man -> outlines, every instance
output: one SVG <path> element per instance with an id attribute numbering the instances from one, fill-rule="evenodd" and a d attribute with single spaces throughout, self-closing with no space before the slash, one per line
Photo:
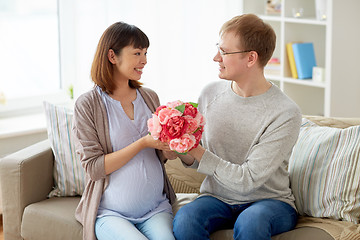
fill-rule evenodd
<path id="1" fill-rule="evenodd" d="M 207 175 L 202 184 L 200 190 L 201 194 L 197 199 L 181 208 L 174 218 L 174 233 L 177 240 L 208 239 L 210 234 L 221 229 L 234 229 L 234 239 L 254 240 L 271 239 L 271 236 L 293 229 L 297 221 L 297 213 L 294 202 L 294 198 L 290 188 L 289 175 L 287 170 L 289 158 L 298 136 L 301 122 L 301 114 L 297 105 L 292 101 L 277 87 L 264 78 L 264 67 L 272 56 L 276 41 L 276 35 L 271 27 L 252 13 L 235 17 L 224 24 L 221 29 L 217 53 L 213 60 L 219 63 L 219 77 L 228 81 L 221 81 L 209 84 L 202 92 L 199 99 L 199 109 L 207 121 L 202 139 L 202 144 L 190 152 L 188 157 L 181 157 L 184 163 L 196 168 L 200 172 Z"/>

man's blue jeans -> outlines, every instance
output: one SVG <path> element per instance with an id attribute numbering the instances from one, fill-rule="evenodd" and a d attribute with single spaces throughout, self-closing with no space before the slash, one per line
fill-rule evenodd
<path id="1" fill-rule="evenodd" d="M 179 210 L 175 216 L 173 224 L 174 235 L 177 240 L 184 240 L 197 239 L 195 240 L 209 239 L 210 234 L 218 230 L 225 229 L 234 229 L 234 240 L 269 240 L 273 236 L 290 230 L 294 228 L 297 222 L 297 214 L 296 210 L 286 203 L 278 200 L 268 199 L 246 204 L 234 205 L 230 205 L 210 196 L 203 196 L 184 206 Z"/>

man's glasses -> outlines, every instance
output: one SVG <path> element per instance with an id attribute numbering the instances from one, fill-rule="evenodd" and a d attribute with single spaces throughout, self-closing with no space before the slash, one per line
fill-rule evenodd
<path id="1" fill-rule="evenodd" d="M 219 54 L 220 53 L 221 56 L 232 54 L 241 53 L 250 52 L 254 50 L 248 50 L 233 52 L 226 52 L 221 49 L 219 45 L 219 43 L 216 44 Z"/>

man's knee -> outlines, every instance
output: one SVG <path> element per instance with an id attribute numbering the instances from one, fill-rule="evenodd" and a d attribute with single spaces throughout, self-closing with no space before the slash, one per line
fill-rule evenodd
<path id="1" fill-rule="evenodd" d="M 180 228 L 188 228 L 192 226 L 194 220 L 194 216 L 193 215 L 194 211 L 189 210 L 187 205 L 185 205 L 176 213 L 173 223 L 174 231 L 179 229 Z"/>

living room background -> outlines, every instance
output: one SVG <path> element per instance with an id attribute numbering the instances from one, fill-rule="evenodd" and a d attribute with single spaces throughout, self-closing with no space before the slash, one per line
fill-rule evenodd
<path id="1" fill-rule="evenodd" d="M 327 0 L 329 16 L 326 21 L 316 20 L 315 15 L 315 4 L 318 0 L 282 0 L 284 10 L 277 16 L 264 14 L 266 1 L 240 0 L 227 0 L 219 2 L 214 0 L 154 0 L 150 1 L 142 0 L 127 1 L 119 0 L 74 0 L 36 0 L 29 2 L 25 0 L 1 0 L 0 5 L 0 62 L 2 66 L 0 76 L 0 156 L 14 151 L 46 138 L 45 121 L 43 114 L 43 99 L 58 104 L 69 103 L 68 91 L 71 87 L 75 99 L 81 94 L 91 88 L 90 69 L 96 46 L 102 32 L 111 24 L 117 21 L 124 21 L 138 26 L 150 37 L 150 43 L 148 62 L 141 80 L 145 85 L 157 91 L 163 104 L 173 100 L 196 101 L 202 88 L 209 82 L 217 80 L 218 65 L 211 60 L 216 53 L 215 43 L 219 40 L 218 31 L 224 22 L 234 16 L 246 12 L 256 13 L 273 26 L 278 35 L 277 49 L 274 54 L 281 62 L 280 74 L 267 77 L 300 105 L 304 114 L 346 117 L 359 117 L 359 108 L 351 106 L 360 102 L 358 74 L 355 70 L 357 66 L 357 56 L 360 50 L 357 40 L 360 35 L 360 30 L 351 27 L 348 22 L 358 22 L 360 18 L 356 12 L 359 8 L 360 1 L 352 0 L 345 5 L 338 1 Z M 316 51 L 320 67 L 326 67 L 326 81 L 318 83 L 291 78 L 289 71 L 285 47 L 288 41 L 314 41 Z M 47 14 L 49 27 L 44 26 L 44 20 L 30 21 L 25 24 L 17 23 L 12 29 L 9 23 L 9 9 L 20 13 Z M 293 17 L 292 8 L 301 4 L 305 9 L 304 18 Z M 34 94 L 35 79 L 38 83 L 37 86 L 43 93 Z M 352 54 L 347 54 L 345 45 L 350 47 Z M 20 96 L 14 96 L 6 89 L 9 89 Z M 9 29 L 17 35 L 6 34 Z M 11 18 L 15 22 L 19 19 Z"/>
<path id="2" fill-rule="evenodd" d="M 196 1 L 186 0 L 136 0 L 132 1 L 114 0 L 75 0 L 36 0 L 29 2 L 25 0 L 2 0 L 0 4 L 0 29 L 2 50 L 0 57 L 3 71 L 0 80 L 0 157 L 47 138 L 43 104 L 44 100 L 60 105 L 72 105 L 68 93 L 71 87 L 75 99 L 81 94 L 89 90 L 93 85 L 90 79 L 90 68 L 98 41 L 104 30 L 114 22 L 121 21 L 136 25 L 146 33 L 150 40 L 150 47 L 148 51 L 148 62 L 141 80 L 145 86 L 154 89 L 158 94 L 162 104 L 179 99 L 186 101 L 196 101 L 202 89 L 207 82 L 217 80 L 217 65 L 212 59 L 216 52 L 216 44 L 219 38 L 218 33 L 223 22 L 242 12 L 240 1 L 230 0 L 220 2 L 213 0 L 200 0 Z M 11 29 L 10 14 L 19 27 Z M 10 29 L 12 34 L 6 34 L 5 29 Z M 39 91 L 33 90 L 36 86 Z"/>
<path id="3" fill-rule="evenodd" d="M 1 42 L 3 51 L 0 59 L 3 66 L 20 59 L 20 71 L 18 64 L 10 65 L 1 72 L 0 90 L 6 98 L 7 108 L 11 110 L 12 102 L 16 101 L 16 110 L 21 111 L 20 105 L 24 104 L 24 108 L 28 108 L 29 99 L 38 96 L 36 106 L 41 106 L 43 100 L 53 98 L 47 93 L 56 93 L 60 88 L 66 93 L 72 86 L 75 99 L 93 86 L 90 77 L 90 68 L 99 38 L 105 29 L 114 22 L 121 21 L 136 25 L 146 33 L 150 40 L 150 47 L 148 51 L 148 62 L 141 80 L 145 85 L 157 91 L 162 103 L 178 99 L 186 101 L 196 101 L 201 89 L 208 82 L 217 79 L 217 65 L 211 60 L 216 53 L 216 43 L 218 39 L 218 32 L 223 22 L 241 12 L 239 1 L 233 0 L 228 0 L 220 2 L 213 0 L 193 1 L 189 0 L 179 1 L 155 0 L 151 1 L 143 0 L 128 1 L 110 0 L 78 0 L 74 1 L 58 0 L 38 0 L 30 4 L 24 0 L 5 0 L 2 4 L 0 23 L 4 27 L 0 30 L 3 36 Z"/>

